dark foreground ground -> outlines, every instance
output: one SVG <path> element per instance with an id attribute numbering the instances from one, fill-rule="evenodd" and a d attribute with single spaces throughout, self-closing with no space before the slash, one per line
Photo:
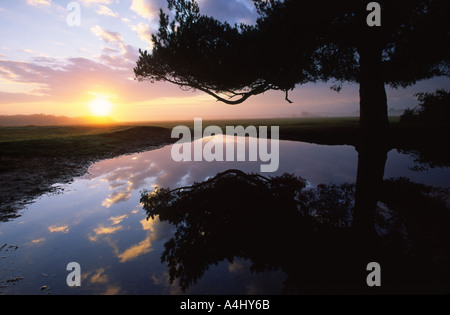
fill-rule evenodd
<path id="1" fill-rule="evenodd" d="M 53 184 L 70 182 L 75 177 L 84 175 L 91 164 L 98 161 L 119 156 L 158 148 L 179 140 L 171 138 L 171 131 L 174 126 L 181 124 L 193 128 L 193 121 L 178 122 L 139 123 L 130 125 L 90 126 L 60 126 L 38 127 L 34 126 L 16 127 L 0 127 L 0 221 L 7 221 L 20 215 L 19 211 L 29 202 L 46 193 L 57 192 Z M 364 141 L 358 126 L 358 118 L 270 119 L 263 120 L 203 121 L 203 128 L 209 125 L 218 125 L 225 133 L 225 126 L 280 126 L 280 139 L 331 145 L 352 145 L 357 147 Z M 389 131 L 371 139 L 383 143 L 392 148 L 413 152 L 419 162 L 430 165 L 448 165 L 449 155 L 442 140 L 449 128 L 443 127 L 426 127 L 419 125 L 402 125 L 394 118 Z"/>

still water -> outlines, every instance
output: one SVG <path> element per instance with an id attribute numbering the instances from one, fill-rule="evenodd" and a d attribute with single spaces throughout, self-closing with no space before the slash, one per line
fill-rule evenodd
<path id="1" fill-rule="evenodd" d="M 250 271 L 252 262 L 248 259 L 241 257 L 212 264 L 200 279 L 183 291 L 176 281 L 170 282 L 167 264 L 160 261 L 165 244 L 175 232 L 174 226 L 166 222 L 161 222 L 158 217 L 148 219 L 140 203 L 141 192 L 145 189 L 151 190 L 157 186 L 175 188 L 203 181 L 229 169 L 237 169 L 249 173 L 259 173 L 261 162 L 174 162 L 171 157 L 171 145 L 159 149 L 97 162 L 90 167 L 87 175 L 75 179 L 71 184 L 63 186 L 61 194 L 43 196 L 21 211 L 21 216 L 10 222 L 0 223 L 0 293 L 7 294 L 234 294 L 280 294 L 287 276 L 283 270 L 267 270 L 257 273 Z M 261 175 L 279 176 L 287 172 L 306 179 L 308 188 L 321 184 L 334 184 L 355 183 L 357 173 L 358 153 L 353 146 L 329 146 L 287 141 L 279 141 L 280 158 L 279 169 L 274 173 Z M 435 168 L 421 171 L 411 170 L 415 163 L 410 156 L 391 150 L 386 161 L 384 178 L 405 177 L 414 182 L 437 187 L 450 187 L 450 170 L 446 168 Z M 67 287 L 66 278 L 69 273 L 66 269 L 68 262 L 78 262 L 81 267 L 81 287 Z"/>

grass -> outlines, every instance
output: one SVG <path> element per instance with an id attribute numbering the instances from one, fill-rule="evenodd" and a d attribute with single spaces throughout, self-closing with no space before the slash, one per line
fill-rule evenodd
<path id="1" fill-rule="evenodd" d="M 28 126 L 24 127 L 14 127 L 0 128 L 0 173 L 8 172 L 22 169 L 27 172 L 33 172 L 34 170 L 25 169 L 25 165 L 32 165 L 33 159 L 46 159 L 52 163 L 59 164 L 63 163 L 68 164 L 72 163 L 83 164 L 124 154 L 137 152 L 173 142 L 170 136 L 170 129 L 158 127 L 140 126 L 71 126 L 43 127 Z"/>
<path id="2" fill-rule="evenodd" d="M 121 145 L 125 142 L 132 143 L 142 139 L 163 136 L 167 137 L 169 134 L 167 129 L 146 127 L 142 126 L 138 127 L 122 126 L 68 126 L 46 127 L 27 126 L 25 127 L 6 127 L 0 128 L 0 151 L 3 156 L 65 156 L 74 154 L 79 155 L 97 154 L 111 150 Z"/>
<path id="3" fill-rule="evenodd" d="M 117 126 L 18 126 L 16 127 L 0 127 L 0 143 L 15 141 L 37 140 L 73 137 L 80 136 L 96 135 L 99 134 L 112 132 L 123 129 L 125 127 Z"/>
<path id="4" fill-rule="evenodd" d="M 188 121 L 156 122 L 142 122 L 119 125 L 77 126 L 32 126 L 0 127 L 0 155 L 5 156 L 25 157 L 38 156 L 48 157 L 57 156 L 84 155 L 100 155 L 126 144 L 128 150 L 133 143 L 156 137 L 163 137 L 169 140 L 171 129 L 179 124 L 194 129 L 194 120 Z M 359 131 L 359 117 L 332 117 L 330 118 L 297 118 L 263 119 L 213 120 L 203 120 L 203 127 L 214 125 L 218 126 L 225 132 L 226 126 L 280 126 L 280 139 L 312 142 L 326 144 L 354 144 Z M 391 118 L 392 127 L 399 124 L 398 118 Z M 147 126 L 161 127 L 153 128 Z"/>

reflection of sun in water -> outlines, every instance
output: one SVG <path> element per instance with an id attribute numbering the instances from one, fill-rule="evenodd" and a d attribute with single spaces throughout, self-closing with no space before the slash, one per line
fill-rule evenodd
<path id="1" fill-rule="evenodd" d="M 91 113 L 95 116 L 102 116 L 100 117 L 106 116 L 111 113 L 112 105 L 107 99 L 101 98 L 97 98 L 90 102 L 90 107 Z"/>

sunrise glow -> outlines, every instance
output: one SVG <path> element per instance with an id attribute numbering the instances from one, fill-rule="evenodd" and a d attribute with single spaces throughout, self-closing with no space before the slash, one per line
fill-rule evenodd
<path id="1" fill-rule="evenodd" d="M 249 98 L 242 106 L 229 106 L 198 90 L 187 92 L 169 82 L 139 82 L 135 80 L 133 70 L 139 57 L 139 49 L 151 51 L 152 47 L 151 35 L 158 33 L 159 8 L 167 12 L 167 0 L 130 0 L 122 1 L 100 0 L 64 1 L 38 0 L 0 1 L 1 38 L 0 53 L 0 115 L 27 115 L 40 114 L 75 117 L 84 116 L 109 117 L 117 121 L 191 120 L 196 117 L 211 119 L 329 116 L 359 116 L 359 91 L 357 85 L 344 84 L 341 93 L 329 89 L 333 82 L 319 82 L 296 86 L 289 94 L 292 104 L 284 101 L 285 94 L 280 91 L 268 91 L 262 95 Z M 254 24 L 258 16 L 252 0 L 200 0 L 199 4 L 203 14 L 225 20 L 231 25 L 243 23 Z M 390 109 L 399 110 L 416 105 L 413 95 L 418 92 L 431 92 L 438 88 L 448 88 L 448 79 L 435 78 L 429 81 L 420 82 L 409 90 L 387 88 Z M 79 3 L 79 26 L 71 17 L 76 11 L 67 9 L 68 3 Z"/>
<path id="2" fill-rule="evenodd" d="M 92 115 L 100 117 L 108 116 L 111 112 L 112 108 L 112 104 L 106 99 L 100 98 L 96 98 L 90 102 L 90 110 Z"/>

